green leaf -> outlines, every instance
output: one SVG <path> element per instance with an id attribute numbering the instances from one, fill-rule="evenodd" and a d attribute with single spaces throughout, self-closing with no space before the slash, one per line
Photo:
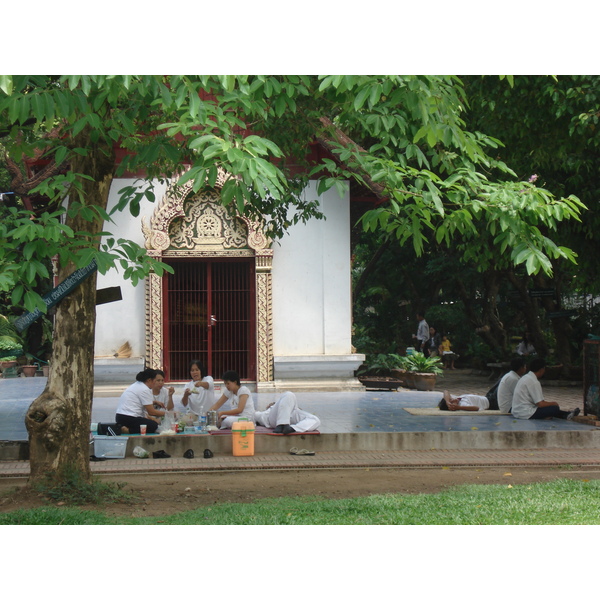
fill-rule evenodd
<path id="1" fill-rule="evenodd" d="M 362 108 L 365 102 L 371 91 L 368 87 L 364 86 L 358 93 L 354 101 L 354 109 L 358 111 Z"/>
<path id="2" fill-rule="evenodd" d="M 13 81 L 12 76 L 8 75 L 0 75 L 0 89 L 8 96 L 12 95 L 13 87 Z"/>
<path id="3" fill-rule="evenodd" d="M 68 153 L 68 148 L 67 148 L 63 146 L 59 146 L 56 151 L 55 158 L 56 164 L 60 165 L 65 159 Z"/>
<path id="4" fill-rule="evenodd" d="M 44 315 L 47 311 L 47 306 L 43 301 L 40 295 L 35 292 L 29 290 L 25 292 L 24 299 L 24 305 L 26 309 L 30 312 L 34 312 L 38 307 Z"/>
<path id="5" fill-rule="evenodd" d="M 14 306 L 19 306 L 23 297 L 24 291 L 24 287 L 23 285 L 19 283 L 14 288 L 11 295 L 11 301 Z"/>
<path id="6" fill-rule="evenodd" d="M 232 202 L 236 187 L 236 181 L 233 179 L 229 179 L 224 183 L 221 193 L 221 200 L 224 206 L 228 205 Z"/>

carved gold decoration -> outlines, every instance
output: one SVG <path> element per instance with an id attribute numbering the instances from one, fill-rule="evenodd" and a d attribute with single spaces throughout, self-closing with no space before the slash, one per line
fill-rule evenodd
<path id="1" fill-rule="evenodd" d="M 219 195 L 213 192 L 209 192 L 192 198 L 186 202 L 183 217 L 173 219 L 169 226 L 170 247 L 174 249 L 184 249 L 217 248 L 221 249 L 240 248 L 247 246 L 248 231 L 244 221 L 230 215 L 226 208 L 221 205 Z"/>
<path id="2" fill-rule="evenodd" d="M 257 332 L 256 348 L 257 366 L 257 382 L 268 382 L 273 380 L 272 258 L 271 241 L 264 231 L 264 224 L 244 216 L 232 215 L 222 204 L 218 191 L 206 190 L 194 195 L 191 181 L 182 186 L 172 184 L 156 207 L 148 223 L 142 218 L 142 229 L 148 254 L 158 260 L 176 257 L 255 257 L 256 314 Z M 146 279 L 146 359 L 149 367 L 162 368 L 164 334 L 162 324 L 162 283 L 159 277 L 153 274 Z M 220 168 L 216 186 L 219 190 L 230 176 Z"/>
<path id="3" fill-rule="evenodd" d="M 256 281 L 257 297 L 256 301 L 257 313 L 257 382 L 266 382 L 273 381 L 274 376 L 273 369 L 273 344 L 272 333 L 273 329 L 272 316 L 272 278 L 271 274 L 273 250 L 267 250 L 257 256 L 256 267 Z"/>
<path id="4" fill-rule="evenodd" d="M 146 280 L 146 359 L 148 368 L 162 369 L 163 363 L 163 356 L 162 352 L 163 344 L 162 311 L 162 282 L 160 277 L 155 274 L 151 274 Z"/>

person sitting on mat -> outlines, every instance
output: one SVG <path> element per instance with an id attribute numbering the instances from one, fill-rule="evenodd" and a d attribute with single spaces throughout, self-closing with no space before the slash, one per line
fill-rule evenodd
<path id="1" fill-rule="evenodd" d="M 254 402 L 250 390 L 245 386 L 241 385 L 238 373 L 232 370 L 224 373 L 222 377 L 224 381 L 225 390 L 220 398 L 209 410 L 217 410 L 229 400 L 232 407 L 232 410 L 222 411 L 218 412 L 218 421 L 220 429 L 228 429 L 232 427 L 233 423 L 239 420 L 239 418 L 246 418 L 250 421 L 255 422 L 255 411 Z"/>
<path id="2" fill-rule="evenodd" d="M 294 433 L 303 433 L 317 430 L 320 424 L 319 418 L 312 414 L 298 408 L 296 395 L 289 391 L 285 391 L 277 401 L 270 403 L 264 411 L 257 411 L 255 414 L 256 424 L 266 427 L 274 428 L 273 433 L 286 435 Z"/>
<path id="3" fill-rule="evenodd" d="M 570 412 L 561 410 L 557 402 L 549 401 L 545 401 L 543 396 L 542 387 L 539 380 L 545 373 L 545 361 L 541 358 L 534 358 L 529 365 L 529 372 L 522 376 L 518 381 L 514 389 L 512 407 L 511 411 L 513 416 L 520 419 L 543 419 L 555 417 L 557 418 L 571 420 L 580 413 L 580 409 L 576 408 Z"/>
<path id="4" fill-rule="evenodd" d="M 190 371 L 191 381 L 186 384 L 181 402 L 183 408 L 197 415 L 201 415 L 207 412 L 209 406 L 215 403 L 214 390 L 214 381 L 212 377 L 206 374 L 206 370 L 202 362 L 198 360 L 192 360 L 190 364 Z"/>
<path id="5" fill-rule="evenodd" d="M 526 372 L 526 362 L 524 358 L 520 357 L 513 358 L 510 365 L 511 370 L 501 378 L 497 391 L 497 395 L 499 407 L 502 412 L 509 413 L 511 412 L 514 390 L 519 380 Z"/>
<path id="6" fill-rule="evenodd" d="M 449 411 L 465 411 L 498 410 L 497 400 L 493 407 L 487 397 L 472 394 L 468 394 L 454 397 L 445 389 L 442 400 L 439 402 L 438 406 L 440 410 Z"/>
<path id="7" fill-rule="evenodd" d="M 116 411 L 115 421 L 119 425 L 126 427 L 130 433 L 140 434 L 140 425 L 146 424 L 147 428 L 147 433 L 153 433 L 157 430 L 159 423 L 154 417 L 164 416 L 165 412 L 154 408 L 154 397 L 152 391 L 157 372 L 155 369 L 146 369 L 136 374 L 136 381 L 124 391 L 120 398 Z"/>
<path id="8" fill-rule="evenodd" d="M 152 391 L 154 403 L 154 409 L 173 410 L 173 401 L 174 387 L 170 386 L 166 389 L 164 379 L 165 375 L 162 370 L 156 370 L 156 375 Z"/>

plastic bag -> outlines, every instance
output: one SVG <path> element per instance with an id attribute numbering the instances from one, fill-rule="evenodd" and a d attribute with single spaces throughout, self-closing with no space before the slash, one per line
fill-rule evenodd
<path id="1" fill-rule="evenodd" d="M 136 446 L 133 450 L 134 457 L 135 456 L 139 458 L 148 458 L 150 453 L 143 448 L 139 446 Z"/>
<path id="2" fill-rule="evenodd" d="M 166 432 L 171 431 L 172 424 L 176 422 L 175 417 L 175 413 L 172 411 L 166 411 L 158 428 L 158 433 Z"/>

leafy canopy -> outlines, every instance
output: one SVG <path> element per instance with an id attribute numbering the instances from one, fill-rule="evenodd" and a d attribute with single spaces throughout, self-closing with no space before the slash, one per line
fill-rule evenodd
<path id="1" fill-rule="evenodd" d="M 556 199 L 547 191 L 517 180 L 509 167 L 487 154 L 502 145 L 497 139 L 465 129 L 466 98 L 461 80 L 452 76 L 236 76 L 22 75 L 0 77 L 0 137 L 10 157 L 35 156 L 54 160 L 64 168 L 32 191 L 48 197 L 48 211 L 33 216 L 17 208 L 2 214 L 0 253 L 0 290 L 12 290 L 12 303 L 45 309 L 33 288 L 36 280 L 47 276 L 46 260 L 53 255 L 82 267 L 94 258 L 101 273 L 117 265 L 135 283 L 152 269 L 161 274 L 164 267 L 148 258 L 143 249 L 106 231 L 94 236 L 66 226 L 65 216 L 91 223 L 101 219 L 110 227 L 111 215 L 90 201 L 83 189 L 91 177 L 85 167 L 102 154 L 114 161 L 114 176 L 143 171 L 140 183 L 123 189 L 115 211 L 129 210 L 135 216 L 143 199 L 154 200 L 152 181 L 180 176 L 179 183 L 192 182 L 193 192 L 215 185 L 220 168 L 230 175 L 221 192 L 223 204 L 252 217 L 267 217 L 271 236 L 280 238 L 291 224 L 321 215 L 318 204 L 306 200 L 300 192 L 308 177 L 319 178 L 319 190 L 346 189 L 345 180 L 352 179 L 376 191 L 387 202 L 363 216 L 363 225 L 368 230 L 382 229 L 403 244 L 411 241 L 418 255 L 429 243 L 464 244 L 465 254 L 481 251 L 484 236 L 492 243 L 484 247 L 482 262 L 501 254 L 517 264 L 524 263 L 529 272 L 551 272 L 550 259 L 559 257 L 575 260 L 573 252 L 552 242 L 550 235 L 562 219 L 577 219 L 584 207 L 576 198 Z M 334 156 L 309 163 L 307 149 L 315 139 L 324 143 Z M 494 171 L 504 172 L 509 180 L 496 183 L 487 176 Z M 27 262 L 17 260 L 20 254 L 28 256 Z M 78 173 L 71 165 L 84 165 Z M 119 160 L 110 154 L 119 151 Z"/>

